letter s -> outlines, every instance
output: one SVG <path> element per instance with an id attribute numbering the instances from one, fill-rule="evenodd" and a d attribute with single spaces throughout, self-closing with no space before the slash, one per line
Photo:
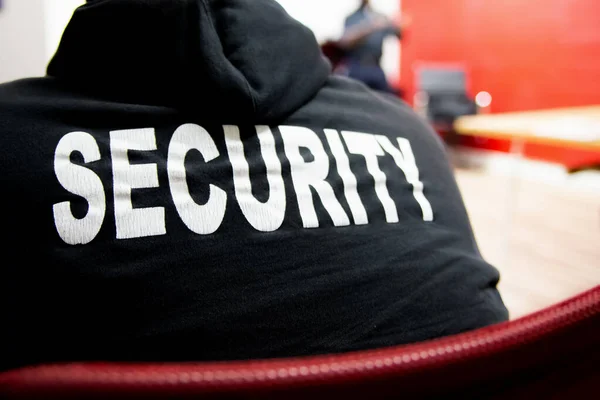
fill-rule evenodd
<path id="1" fill-rule="evenodd" d="M 100 159 L 100 152 L 96 141 L 88 132 L 70 132 L 59 141 L 55 151 L 54 170 L 60 184 L 68 191 L 85 199 L 89 205 L 87 215 L 83 218 L 79 219 L 73 216 L 69 200 L 53 205 L 53 211 L 55 224 L 58 234 L 64 242 L 71 245 L 86 244 L 92 241 L 99 232 L 103 222 L 106 209 L 105 194 L 102 182 L 98 176 L 88 168 L 70 162 L 70 156 L 72 152 L 76 151 L 82 154 L 85 163 L 93 162 Z"/>

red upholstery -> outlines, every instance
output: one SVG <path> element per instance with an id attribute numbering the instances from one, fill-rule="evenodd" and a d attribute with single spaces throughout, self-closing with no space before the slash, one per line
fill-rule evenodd
<path id="1" fill-rule="evenodd" d="M 335 70 L 340 64 L 345 56 L 345 52 L 342 48 L 337 41 L 327 41 L 321 45 L 321 49 L 326 58 L 330 61 L 332 65 L 332 69 Z"/>
<path id="2" fill-rule="evenodd" d="M 455 396 L 459 398 L 591 398 L 596 397 L 600 375 L 600 286 L 574 298 L 521 319 L 463 334 L 422 343 L 378 350 L 331 356 L 249 362 L 157 364 L 115 364 L 97 363 L 30 367 L 0 374 L 0 398 L 10 398 L 156 398 L 294 398 L 302 399 L 331 398 L 433 398 Z"/>

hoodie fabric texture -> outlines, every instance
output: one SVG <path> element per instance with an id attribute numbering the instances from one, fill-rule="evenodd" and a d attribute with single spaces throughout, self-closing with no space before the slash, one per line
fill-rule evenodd
<path id="1" fill-rule="evenodd" d="M 480 256 L 459 191 L 440 140 L 404 103 L 347 78 L 332 76 L 312 33 L 271 0 L 98 0 L 77 8 L 44 78 L 25 79 L 0 85 L 0 129 L 5 261 L 0 279 L 1 369 L 43 362 L 90 360 L 157 361 L 246 359 L 342 352 L 414 342 L 469 330 L 506 320 L 507 312 L 496 289 L 499 273 Z"/>

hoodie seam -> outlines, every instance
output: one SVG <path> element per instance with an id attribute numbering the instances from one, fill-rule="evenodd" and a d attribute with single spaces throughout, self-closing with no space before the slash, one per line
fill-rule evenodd
<path id="1" fill-rule="evenodd" d="M 256 116 L 257 110 L 256 102 L 253 94 L 252 89 L 246 77 L 239 68 L 232 63 L 227 57 L 225 57 L 227 60 L 235 69 L 239 71 L 243 78 L 249 98 L 251 99 L 252 105 L 252 114 Z M 207 14 L 209 23 L 211 27 L 216 33 L 222 48 L 224 51 L 224 48 L 219 32 L 213 22 L 212 17 L 213 13 L 212 13 L 210 8 L 207 3 L 207 0 L 201 0 L 200 2 L 206 13 Z"/>

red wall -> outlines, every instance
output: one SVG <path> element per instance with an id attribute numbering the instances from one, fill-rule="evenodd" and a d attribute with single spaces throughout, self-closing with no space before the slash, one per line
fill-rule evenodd
<path id="1" fill-rule="evenodd" d="M 421 62 L 463 63 L 468 69 L 471 94 L 484 90 L 493 95 L 492 112 L 514 111 L 593 104 L 600 104 L 600 0 L 402 0 L 403 13 L 413 19 L 402 45 L 401 84 L 410 100 L 414 92 L 414 66 Z M 575 151 L 529 144 L 526 151 L 529 156 L 559 162 L 571 166 L 600 161 L 600 153 Z M 506 151 L 507 142 L 487 140 L 482 144 L 471 140 L 469 144 Z"/>

